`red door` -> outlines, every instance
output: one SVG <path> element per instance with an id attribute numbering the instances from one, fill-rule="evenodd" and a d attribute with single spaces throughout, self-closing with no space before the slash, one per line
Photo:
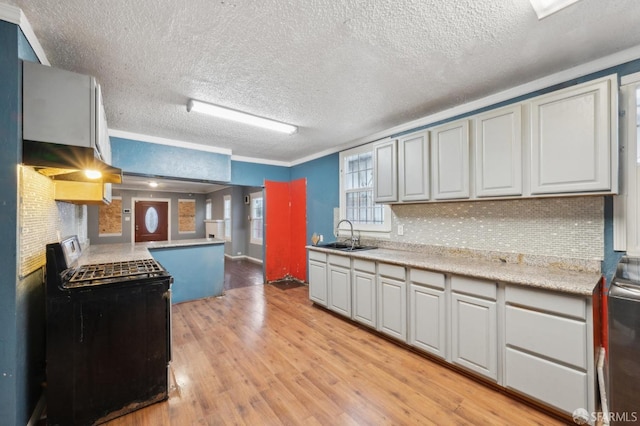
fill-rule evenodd
<path id="1" fill-rule="evenodd" d="M 168 202 L 154 201 L 135 201 L 135 242 L 154 241 L 164 241 L 168 240 Z"/>
<path id="2" fill-rule="evenodd" d="M 265 181 L 265 280 L 269 282 L 285 278 L 289 276 L 304 281 L 306 277 L 306 179 L 300 179 L 290 182 L 277 182 Z"/>

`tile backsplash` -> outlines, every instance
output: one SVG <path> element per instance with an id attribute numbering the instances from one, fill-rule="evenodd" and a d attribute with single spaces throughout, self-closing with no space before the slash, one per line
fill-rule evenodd
<path id="1" fill-rule="evenodd" d="M 59 237 L 64 237 L 70 235 L 78 235 L 80 242 L 87 242 L 87 215 L 86 206 L 54 201 L 54 187 L 52 181 L 29 167 L 20 167 L 19 192 L 20 199 L 19 208 L 19 231 L 20 235 L 19 260 L 19 273 L 21 278 L 45 265 L 45 256 L 46 244 L 57 241 Z"/>
<path id="2" fill-rule="evenodd" d="M 595 260 L 602 260 L 604 256 L 604 197 L 568 197 L 512 200 L 393 205 L 391 242 L 487 251 Z M 397 235 L 398 225 L 403 226 L 403 235 Z"/>

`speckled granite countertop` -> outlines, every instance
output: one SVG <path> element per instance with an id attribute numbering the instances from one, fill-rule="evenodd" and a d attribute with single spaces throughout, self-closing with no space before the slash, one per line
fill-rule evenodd
<path id="1" fill-rule="evenodd" d="M 199 239 L 177 240 L 170 241 L 154 242 L 110 244 L 104 244 L 90 245 L 83 253 L 78 261 L 78 265 L 138 260 L 153 258 L 148 249 L 163 248 L 186 247 L 192 246 L 225 244 L 223 240 L 211 238 L 201 238 Z"/>
<path id="2" fill-rule="evenodd" d="M 306 246 L 309 250 L 398 265 L 423 269 L 450 274 L 465 275 L 498 282 L 509 283 L 580 295 L 592 295 L 594 289 L 600 281 L 601 274 L 594 272 L 584 272 L 568 270 L 554 267 L 546 267 L 500 262 L 478 259 L 430 254 L 383 248 L 348 253 L 314 246 Z"/>

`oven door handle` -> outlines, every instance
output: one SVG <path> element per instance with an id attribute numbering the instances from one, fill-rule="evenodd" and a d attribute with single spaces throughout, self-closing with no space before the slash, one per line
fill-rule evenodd
<path id="1" fill-rule="evenodd" d="M 164 291 L 163 297 L 166 301 L 167 328 L 166 350 L 167 358 L 167 364 L 169 364 L 172 359 L 172 330 L 171 307 L 171 288 L 168 289 L 165 293 Z M 170 284 L 173 280 L 173 277 L 171 277 Z"/>
<path id="2" fill-rule="evenodd" d="M 624 283 L 618 282 L 612 283 L 613 296 L 626 296 L 635 299 L 640 299 L 640 287 L 636 285 L 631 285 Z"/>

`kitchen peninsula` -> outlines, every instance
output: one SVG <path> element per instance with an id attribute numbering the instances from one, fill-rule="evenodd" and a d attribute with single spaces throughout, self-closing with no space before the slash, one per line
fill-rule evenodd
<path id="1" fill-rule="evenodd" d="M 90 245 L 79 260 L 79 264 L 89 264 L 147 259 L 154 258 L 172 275 L 174 282 L 172 289 L 172 303 L 176 303 L 208 297 L 220 296 L 223 292 L 224 276 L 224 240 L 209 238 L 136 243 L 108 244 Z"/>

